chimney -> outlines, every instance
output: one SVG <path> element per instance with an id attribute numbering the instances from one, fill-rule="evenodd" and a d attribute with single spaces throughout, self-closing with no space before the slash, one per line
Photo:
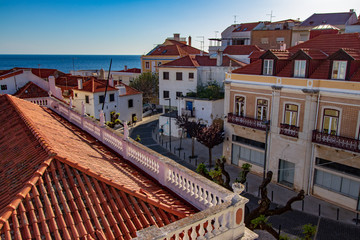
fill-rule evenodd
<path id="1" fill-rule="evenodd" d="M 354 11 L 354 9 L 350 9 L 350 12 L 353 13 Z"/>
<path id="2" fill-rule="evenodd" d="M 180 41 L 180 35 L 181 34 L 177 33 L 172 34 L 174 35 L 174 40 L 179 41 Z"/>
<path id="3" fill-rule="evenodd" d="M 280 44 L 280 49 L 281 51 L 285 51 L 286 49 L 286 43 L 282 42 Z"/>
<path id="4" fill-rule="evenodd" d="M 119 96 L 125 95 L 126 93 L 126 87 L 124 85 L 120 85 L 115 87 L 119 90 Z"/>
<path id="5" fill-rule="evenodd" d="M 99 79 L 104 80 L 105 78 L 105 73 L 104 69 L 101 68 L 100 70 L 100 74 Z"/>
<path id="6" fill-rule="evenodd" d="M 83 89 L 83 83 L 81 78 L 76 79 L 78 80 L 78 89 Z"/>
<path id="7" fill-rule="evenodd" d="M 217 53 L 217 61 L 216 65 L 219 66 L 221 66 L 223 62 L 223 52 L 219 49 Z"/>
<path id="8" fill-rule="evenodd" d="M 191 41 L 192 39 L 190 35 L 188 38 L 188 45 L 191 46 L 192 42 Z"/>
<path id="9" fill-rule="evenodd" d="M 127 65 L 125 65 L 124 68 L 125 71 L 129 70 L 128 69 Z"/>
<path id="10" fill-rule="evenodd" d="M 114 81 L 112 75 L 113 74 L 110 74 L 109 83 L 110 86 L 113 87 L 114 87 Z"/>
<path id="11" fill-rule="evenodd" d="M 49 76 L 48 79 L 49 89 L 52 93 L 56 93 L 55 78 L 54 76 Z"/>

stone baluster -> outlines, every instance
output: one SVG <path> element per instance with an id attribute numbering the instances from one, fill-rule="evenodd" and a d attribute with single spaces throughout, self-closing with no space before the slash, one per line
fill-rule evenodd
<path id="1" fill-rule="evenodd" d="M 204 223 L 201 223 L 199 226 L 199 238 L 198 236 L 197 240 L 204 240 L 207 238 L 204 237 L 205 231 L 204 227 Z"/>
<path id="2" fill-rule="evenodd" d="M 206 226 L 207 233 L 205 235 L 207 239 L 209 239 L 213 237 L 214 235 L 212 232 L 213 228 L 212 221 L 212 219 L 209 219 L 207 222 L 207 228 Z"/>

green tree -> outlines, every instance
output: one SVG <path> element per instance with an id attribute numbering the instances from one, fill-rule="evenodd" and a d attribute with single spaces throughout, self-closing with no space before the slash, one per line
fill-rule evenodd
<path id="1" fill-rule="evenodd" d="M 219 99 L 223 99 L 224 97 L 224 91 L 219 85 L 216 81 L 212 81 L 210 82 L 209 82 L 205 85 L 198 85 L 197 88 L 196 92 L 188 92 L 186 95 L 189 97 L 194 97 L 213 100 Z"/>
<path id="2" fill-rule="evenodd" d="M 130 83 L 130 87 L 132 87 L 143 93 L 143 103 L 156 103 L 158 99 L 159 89 L 159 78 L 157 73 L 145 72 L 147 73 L 143 73 L 137 77 L 134 81 Z"/>

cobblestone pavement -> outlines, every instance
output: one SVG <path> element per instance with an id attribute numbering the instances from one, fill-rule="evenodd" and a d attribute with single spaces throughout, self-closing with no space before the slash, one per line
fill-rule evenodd
<path id="1" fill-rule="evenodd" d="M 356 218 L 356 213 L 349 211 L 345 209 L 339 208 L 339 220 L 337 220 L 337 207 L 331 204 L 311 196 L 306 196 L 303 206 L 301 201 L 293 204 L 293 211 L 285 213 L 279 216 L 273 216 L 268 220 L 277 231 L 281 224 L 281 232 L 287 235 L 291 238 L 302 235 L 302 225 L 310 223 L 317 226 L 316 239 L 323 240 L 360 239 L 360 222 L 357 226 L 353 220 Z M 208 165 L 208 149 L 199 143 L 195 142 L 195 152 L 198 156 L 198 159 L 188 160 L 191 153 L 191 139 L 183 139 L 181 143 L 183 150 L 178 151 L 180 140 L 177 138 L 172 138 L 171 147 L 171 152 L 169 148 L 170 144 L 168 136 L 161 138 L 158 134 L 158 116 L 153 116 L 131 129 L 130 137 L 135 139 L 138 134 L 140 136 L 142 144 L 159 153 L 170 158 L 195 172 L 196 165 L 202 162 Z M 279 207 L 285 204 L 288 199 L 297 194 L 295 192 L 271 182 L 268 186 L 269 199 L 273 198 L 273 202 L 272 207 Z M 258 201 L 258 187 L 261 183 L 262 177 L 249 173 L 247 189 L 242 195 L 250 200 L 247 204 L 250 210 L 256 208 Z M 233 182 L 240 172 L 240 168 L 232 165 L 226 165 L 225 168 L 229 173 L 231 177 L 231 182 Z M 213 161 L 222 155 L 222 146 L 220 145 L 213 148 Z M 260 231 L 259 234 L 259 239 L 273 239 L 271 235 Z M 321 205 L 320 218 L 319 215 L 319 205 Z"/>

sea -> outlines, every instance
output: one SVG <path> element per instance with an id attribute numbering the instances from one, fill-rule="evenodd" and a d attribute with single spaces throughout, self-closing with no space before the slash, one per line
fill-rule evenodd
<path id="1" fill-rule="evenodd" d="M 15 67 L 32 68 L 41 68 L 56 69 L 65 73 L 70 73 L 71 70 L 98 70 L 102 68 L 105 70 L 109 70 L 110 62 L 112 58 L 112 63 L 111 70 L 114 71 L 124 70 L 125 65 L 129 68 L 141 68 L 141 64 L 140 55 L 37 55 L 5 54 L 0 54 L 0 70 L 7 70 Z"/>

